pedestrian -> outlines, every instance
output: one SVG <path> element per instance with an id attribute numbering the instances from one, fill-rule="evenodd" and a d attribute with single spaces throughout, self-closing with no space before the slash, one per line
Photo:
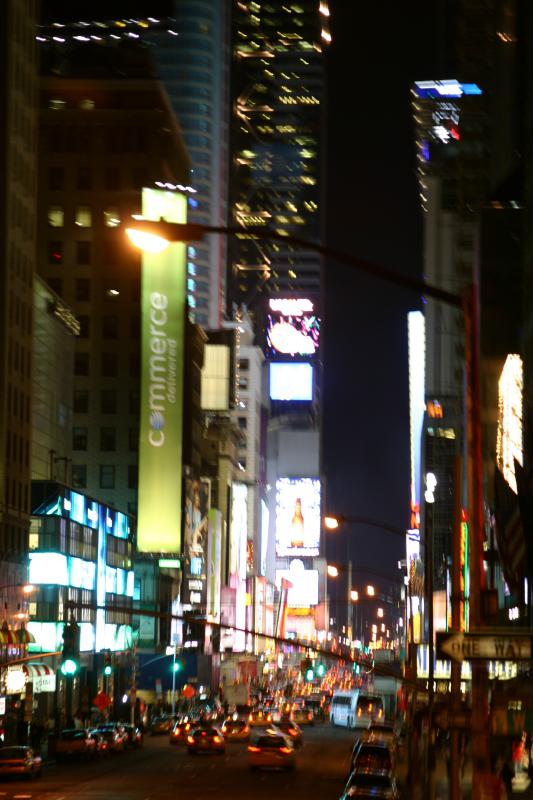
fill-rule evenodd
<path id="1" fill-rule="evenodd" d="M 507 795 L 508 800 L 510 800 L 512 793 L 512 787 L 513 771 L 507 760 L 506 760 L 499 756 L 496 763 L 496 773 L 501 779 L 504 785 Z"/>
<path id="2" fill-rule="evenodd" d="M 521 771 L 524 752 L 524 746 L 522 737 L 514 739 L 512 746 L 512 756 L 513 768 L 515 777 L 517 777 Z"/>

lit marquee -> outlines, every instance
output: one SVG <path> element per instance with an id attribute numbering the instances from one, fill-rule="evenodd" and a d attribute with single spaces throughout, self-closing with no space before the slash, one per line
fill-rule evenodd
<path id="1" fill-rule="evenodd" d="M 517 488 L 514 465 L 515 459 L 519 464 L 523 464 L 523 363 L 521 357 L 516 354 L 508 354 L 499 380 L 498 405 L 498 422 L 496 452 L 497 465 L 511 489 L 516 493 Z"/>

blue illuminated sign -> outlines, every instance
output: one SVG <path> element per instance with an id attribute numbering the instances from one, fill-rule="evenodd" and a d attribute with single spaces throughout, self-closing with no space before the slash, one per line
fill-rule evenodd
<path id="1" fill-rule="evenodd" d="M 433 99 L 460 98 L 466 95 L 482 95 L 482 90 L 478 85 L 473 83 L 460 83 L 456 80 L 429 81 L 418 81 L 414 83 L 414 92 L 420 99 Z"/>

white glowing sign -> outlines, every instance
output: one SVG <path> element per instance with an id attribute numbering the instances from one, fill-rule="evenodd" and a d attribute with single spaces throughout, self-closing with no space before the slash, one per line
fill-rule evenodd
<path id="1" fill-rule="evenodd" d="M 320 320 L 314 312 L 314 305 L 311 300 L 303 298 L 274 298 L 269 300 L 269 313 L 267 318 L 266 337 L 268 352 L 269 356 L 313 356 L 318 352 L 320 335 Z"/>
<path id="2" fill-rule="evenodd" d="M 312 312 L 314 307 L 312 301 L 306 298 L 274 298 L 269 300 L 269 306 L 270 310 L 278 312 L 286 316 L 300 316 Z"/>
<path id="3" fill-rule="evenodd" d="M 280 590 L 282 577 L 290 582 L 291 586 L 288 590 L 287 605 L 290 608 L 295 608 L 302 607 L 307 608 L 318 604 L 318 570 L 313 570 L 305 569 L 303 562 L 299 558 L 292 561 L 288 570 L 276 570 L 276 585 Z"/>
<path id="4" fill-rule="evenodd" d="M 496 452 L 497 465 L 511 489 L 516 493 L 517 488 L 514 465 L 515 460 L 522 465 L 523 461 L 523 363 L 521 357 L 516 354 L 509 354 L 506 360 L 499 381 L 498 404 L 498 422 Z"/>
<path id="5" fill-rule="evenodd" d="M 408 313 L 408 348 L 410 437 L 411 495 L 411 508 L 414 515 L 418 515 L 420 504 L 421 492 L 420 488 L 422 431 L 425 407 L 425 320 L 421 311 L 416 311 Z"/>

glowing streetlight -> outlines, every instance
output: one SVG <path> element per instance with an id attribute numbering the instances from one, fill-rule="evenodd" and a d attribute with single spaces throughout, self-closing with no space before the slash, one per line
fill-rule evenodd
<path id="1" fill-rule="evenodd" d="M 350 595 L 351 599 L 353 602 L 357 602 L 359 598 L 359 594 L 358 591 L 354 590 L 351 590 Z"/>
<path id="2" fill-rule="evenodd" d="M 383 608 L 378 608 L 377 610 L 377 614 L 378 618 L 383 618 L 384 614 L 384 612 Z"/>
<path id="3" fill-rule="evenodd" d="M 22 588 L 23 593 L 28 595 L 34 592 L 36 587 L 34 585 L 30 584 L 25 584 Z"/>
<path id="4" fill-rule="evenodd" d="M 126 233 L 134 246 L 145 252 L 154 253 L 159 253 L 166 249 L 170 243 L 170 241 L 161 236 L 141 229 L 142 228 L 127 228 Z"/>
<path id="5" fill-rule="evenodd" d="M 367 585 L 366 588 L 366 594 L 369 596 L 375 596 L 375 587 L 371 585 Z"/>
<path id="6" fill-rule="evenodd" d="M 331 516 L 324 516 L 324 525 L 327 530 L 337 530 L 339 527 L 339 521 L 337 517 Z"/>
<path id="7" fill-rule="evenodd" d="M 333 565 L 328 565 L 327 568 L 327 574 L 331 577 L 338 577 L 339 573 L 339 572 L 338 568 Z"/>

